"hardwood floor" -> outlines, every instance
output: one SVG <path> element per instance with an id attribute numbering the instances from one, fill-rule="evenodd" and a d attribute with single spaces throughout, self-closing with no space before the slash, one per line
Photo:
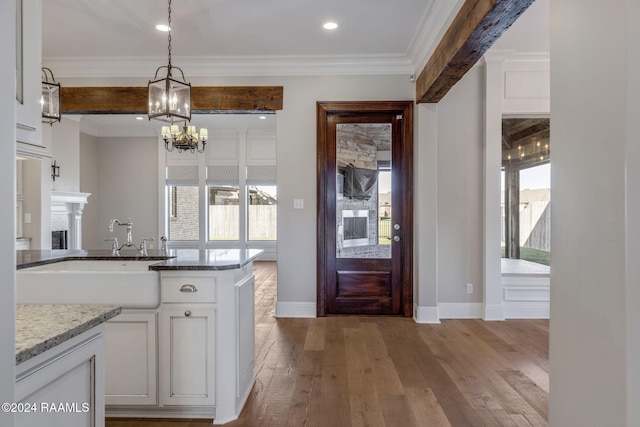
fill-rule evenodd
<path id="1" fill-rule="evenodd" d="M 391 317 L 331 317 L 312 319 L 274 319 L 276 272 L 275 263 L 259 262 L 255 264 L 256 284 L 256 382 L 240 418 L 226 426 L 391 426 L 453 426 L 547 426 L 549 378 L 548 373 L 548 349 L 549 323 L 545 320 L 511 320 L 503 322 L 487 322 L 475 319 L 461 320 L 444 320 L 438 325 L 417 324 L 411 319 Z M 211 420 L 176 420 L 108 419 L 105 427 L 190 427 L 210 425 Z"/>

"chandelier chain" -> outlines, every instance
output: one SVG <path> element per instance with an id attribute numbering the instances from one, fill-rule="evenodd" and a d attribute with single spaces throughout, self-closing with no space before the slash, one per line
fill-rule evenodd
<path id="1" fill-rule="evenodd" d="M 168 0 L 168 72 L 170 77 L 171 75 L 171 39 L 172 41 L 171 34 L 171 0 Z"/>

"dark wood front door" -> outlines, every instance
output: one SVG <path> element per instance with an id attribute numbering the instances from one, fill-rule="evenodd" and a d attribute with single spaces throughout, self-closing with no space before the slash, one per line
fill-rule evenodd
<path id="1" fill-rule="evenodd" d="M 412 284 L 412 205 L 413 161 L 412 157 L 413 101 L 384 101 L 380 102 L 319 102 L 317 106 L 318 120 L 318 295 L 317 316 L 336 314 L 354 314 L 413 315 Z"/>

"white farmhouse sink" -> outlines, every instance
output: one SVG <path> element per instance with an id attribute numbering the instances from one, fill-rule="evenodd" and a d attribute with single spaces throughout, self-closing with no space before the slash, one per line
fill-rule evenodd
<path id="1" fill-rule="evenodd" d="M 128 260 L 68 260 L 22 269 L 16 271 L 16 290 L 18 303 L 63 304 L 118 304 L 126 308 L 157 308 L 160 303 L 160 276 L 157 271 L 147 270 L 150 265 L 161 262 L 157 260 L 134 261 Z"/>

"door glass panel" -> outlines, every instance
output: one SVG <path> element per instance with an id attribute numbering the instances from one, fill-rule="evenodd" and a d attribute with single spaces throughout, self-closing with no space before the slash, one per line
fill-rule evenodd
<path id="1" fill-rule="evenodd" d="M 360 124 L 341 123 L 336 126 L 336 258 L 391 258 L 392 249 L 391 240 L 392 236 L 391 159 L 391 141 L 392 129 L 390 123 L 378 123 Z"/>

